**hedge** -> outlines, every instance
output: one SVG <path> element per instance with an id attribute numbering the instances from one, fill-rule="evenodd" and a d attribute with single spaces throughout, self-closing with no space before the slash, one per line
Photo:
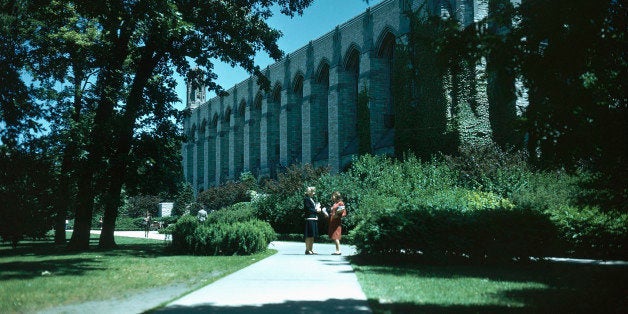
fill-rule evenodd
<path id="1" fill-rule="evenodd" d="M 251 208 L 247 205 L 241 204 L 223 210 L 211 212 L 205 222 L 199 222 L 195 216 L 185 215 L 179 219 L 172 229 L 172 246 L 178 251 L 198 255 L 247 255 L 266 250 L 270 242 L 276 239 L 276 235 L 270 224 L 253 218 Z"/>

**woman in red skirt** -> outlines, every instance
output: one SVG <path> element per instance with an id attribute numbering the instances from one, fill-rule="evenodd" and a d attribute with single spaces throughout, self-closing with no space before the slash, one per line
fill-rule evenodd
<path id="1" fill-rule="evenodd" d="M 341 255 L 340 246 L 340 242 L 342 230 L 341 222 L 342 218 L 346 216 L 346 212 L 344 203 L 342 200 L 340 193 L 336 191 L 332 193 L 332 200 L 333 204 L 330 210 L 329 232 L 329 236 L 334 242 L 336 247 L 336 251 L 331 255 Z"/>

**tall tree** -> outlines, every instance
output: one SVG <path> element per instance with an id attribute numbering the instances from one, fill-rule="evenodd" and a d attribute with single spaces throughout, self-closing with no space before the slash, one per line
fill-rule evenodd
<path id="1" fill-rule="evenodd" d="M 540 157 L 544 163 L 568 167 L 574 167 L 577 161 L 584 159 L 594 163 L 607 162 L 611 159 L 622 158 L 611 163 L 626 162 L 625 127 L 627 104 L 625 76 L 628 66 L 626 55 L 626 6 L 624 2 L 615 0 L 595 1 L 556 1 L 523 1 L 520 8 L 520 23 L 515 34 L 521 43 L 521 72 L 530 91 L 530 107 L 526 110 L 527 127 L 533 139 L 529 144 L 532 155 Z"/>
<path id="2" fill-rule="evenodd" d="M 45 2 L 30 3 L 28 18 L 32 26 L 26 29 L 26 36 L 29 40 L 29 52 L 27 60 L 34 81 L 43 82 L 39 96 L 39 101 L 49 103 L 52 108 L 48 121 L 51 129 L 50 138 L 56 138 L 60 149 L 60 157 L 57 174 L 55 214 L 55 243 L 65 243 L 65 222 L 73 197 L 72 189 L 76 184 L 73 170 L 79 168 L 78 156 L 84 142 L 84 129 L 90 122 L 85 97 L 91 75 L 98 70 L 93 66 L 95 41 L 99 33 L 95 22 L 79 16 L 71 3 L 60 1 Z"/>
<path id="3" fill-rule="evenodd" d="M 108 158 L 104 184 L 105 213 L 99 246 L 104 247 L 114 247 L 113 233 L 120 199 L 120 192 L 127 179 L 130 152 L 142 109 L 153 104 L 145 100 L 146 87 L 154 76 L 172 77 L 169 68 L 173 65 L 181 75 L 185 75 L 191 67 L 189 60 L 201 69 L 202 78 L 210 88 L 222 94 L 222 89 L 214 81 L 216 77 L 212 70 L 215 59 L 239 66 L 261 77 L 261 71 L 254 65 L 253 58 L 257 51 L 264 50 L 272 57 L 278 59 L 282 54 L 276 43 L 280 33 L 266 24 L 265 20 L 272 15 L 272 6 L 277 5 L 281 7 L 281 12 L 290 15 L 301 12 L 313 0 L 235 1 L 120 1 L 101 3 L 90 1 L 74 1 L 78 12 L 87 18 L 97 20 L 102 31 L 102 54 L 96 58 L 101 69 L 96 85 L 96 95 L 98 102 L 88 149 L 88 160 L 79 177 L 79 198 L 77 204 L 75 228 L 70 244 L 74 249 L 87 249 L 89 242 L 89 233 L 94 197 L 96 193 L 95 179 L 104 159 Z"/>

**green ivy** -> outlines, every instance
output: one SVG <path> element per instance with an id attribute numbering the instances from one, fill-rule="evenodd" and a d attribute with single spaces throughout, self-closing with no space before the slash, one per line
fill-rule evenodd
<path id="1" fill-rule="evenodd" d="M 369 102 L 370 100 L 366 86 L 364 86 L 362 90 L 358 93 L 357 100 L 357 124 L 358 146 L 358 155 L 371 154 L 372 152 L 371 140 L 370 117 Z"/>

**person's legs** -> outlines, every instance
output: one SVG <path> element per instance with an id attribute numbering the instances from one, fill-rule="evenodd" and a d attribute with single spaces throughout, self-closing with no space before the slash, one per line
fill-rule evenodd
<path id="1" fill-rule="evenodd" d="M 340 253 L 340 243 L 339 239 L 335 239 L 334 242 L 336 249 L 336 253 Z"/>
<path id="2" fill-rule="evenodd" d="M 308 237 L 305 239 L 306 249 L 306 254 L 310 253 L 311 255 L 313 244 L 314 238 L 312 237 Z"/>

